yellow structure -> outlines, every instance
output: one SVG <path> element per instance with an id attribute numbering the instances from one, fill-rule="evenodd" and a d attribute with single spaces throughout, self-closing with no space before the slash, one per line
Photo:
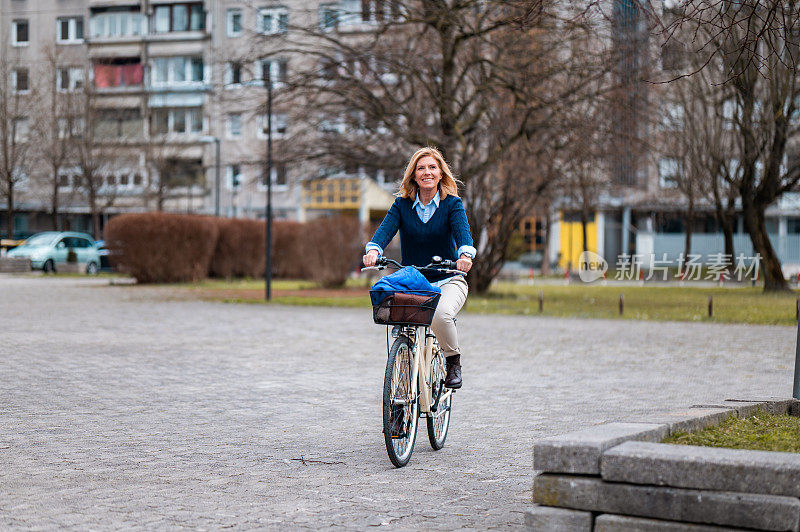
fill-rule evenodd
<path id="1" fill-rule="evenodd" d="M 364 223 L 376 218 L 381 219 L 394 201 L 394 196 L 370 179 L 347 177 L 333 177 L 306 181 L 303 185 L 303 193 L 302 206 L 304 211 L 322 210 L 327 211 L 337 211 L 342 214 L 348 214 L 358 215 L 359 220 Z"/>
<path id="2" fill-rule="evenodd" d="M 560 250 L 561 254 L 559 264 L 565 270 L 568 266 L 572 270 L 577 270 L 580 254 L 584 251 L 583 246 L 583 227 L 578 217 L 570 216 L 566 220 L 563 212 L 559 213 L 560 237 Z M 589 251 L 597 252 L 597 225 L 596 221 L 597 217 L 593 215 L 587 225 L 587 245 Z"/>

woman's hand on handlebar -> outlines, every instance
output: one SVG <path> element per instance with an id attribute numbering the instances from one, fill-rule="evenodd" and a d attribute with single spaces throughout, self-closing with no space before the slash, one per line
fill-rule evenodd
<path id="1" fill-rule="evenodd" d="M 456 268 L 460 271 L 465 272 L 463 273 L 468 273 L 472 266 L 472 260 L 468 257 L 466 255 L 462 255 L 456 262 Z"/>
<path id="2" fill-rule="evenodd" d="M 378 259 L 379 255 L 378 251 L 373 249 L 368 252 L 368 253 L 364 255 L 362 260 L 365 267 L 371 267 L 375 266 Z"/>

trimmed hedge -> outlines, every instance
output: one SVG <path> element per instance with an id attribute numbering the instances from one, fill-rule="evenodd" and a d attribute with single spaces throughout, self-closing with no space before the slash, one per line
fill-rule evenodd
<path id="1" fill-rule="evenodd" d="M 273 242 L 272 269 L 274 277 L 292 279 L 309 279 L 309 270 L 302 254 L 301 245 L 305 227 L 303 223 L 291 221 L 278 221 L 273 224 Z"/>
<path id="2" fill-rule="evenodd" d="M 209 275 L 213 277 L 231 278 L 236 277 L 260 277 L 264 275 L 266 262 L 265 251 L 265 224 L 256 220 L 228 218 L 214 219 L 218 225 L 219 233 L 215 249 L 210 264 Z"/>
<path id="3" fill-rule="evenodd" d="M 106 241 L 111 252 L 110 256 L 114 264 L 137 279 L 141 283 L 159 283 L 195 281 L 204 278 L 208 275 L 211 260 L 216 244 L 219 231 L 218 226 L 213 218 L 208 217 L 159 213 L 143 213 L 141 214 L 122 214 L 111 219 L 105 229 Z"/>
<path id="4" fill-rule="evenodd" d="M 210 276 L 227 278 L 238 277 L 263 277 L 265 270 L 265 225 L 263 221 L 244 219 L 231 219 L 161 213 L 125 214 L 112 218 L 106 228 L 106 239 L 112 261 L 115 266 L 135 277 L 139 283 L 190 282 Z M 307 223 L 276 221 L 273 225 L 272 273 L 276 278 L 312 279 L 326 287 L 342 286 L 353 270 L 358 266 L 362 251 L 359 222 L 355 219 L 346 217 L 319 218 Z"/>
<path id="5" fill-rule="evenodd" d="M 360 224 L 355 218 L 339 216 L 331 218 L 320 218 L 307 223 L 300 242 L 301 255 L 309 269 L 308 274 L 310 278 L 319 283 L 324 287 L 338 287 L 343 286 L 349 276 L 360 264 L 360 260 L 363 253 L 360 235 Z"/>

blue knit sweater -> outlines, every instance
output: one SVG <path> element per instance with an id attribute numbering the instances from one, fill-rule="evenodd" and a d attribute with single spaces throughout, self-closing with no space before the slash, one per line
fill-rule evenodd
<path id="1" fill-rule="evenodd" d="M 464 245 L 473 246 L 473 242 L 465 211 L 461 199 L 455 196 L 449 195 L 440 202 L 439 206 L 427 223 L 423 223 L 413 208 L 413 201 L 408 198 L 397 198 L 371 240 L 371 241 L 385 249 L 399 229 L 401 242 L 401 264 L 406 265 L 424 266 L 430 263 L 433 256 L 438 255 L 445 259 L 457 260 L 457 249 Z M 452 276 L 446 273 L 423 272 L 429 281 L 433 282 Z"/>

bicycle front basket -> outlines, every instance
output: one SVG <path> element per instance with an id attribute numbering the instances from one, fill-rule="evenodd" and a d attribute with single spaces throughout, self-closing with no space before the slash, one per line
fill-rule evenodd
<path id="1" fill-rule="evenodd" d="M 373 316 L 375 324 L 392 325 L 430 325 L 441 294 L 437 292 L 418 290 L 420 291 L 397 292 L 389 293 L 379 290 L 372 290 L 371 295 L 373 302 L 380 301 L 373 304 Z"/>

